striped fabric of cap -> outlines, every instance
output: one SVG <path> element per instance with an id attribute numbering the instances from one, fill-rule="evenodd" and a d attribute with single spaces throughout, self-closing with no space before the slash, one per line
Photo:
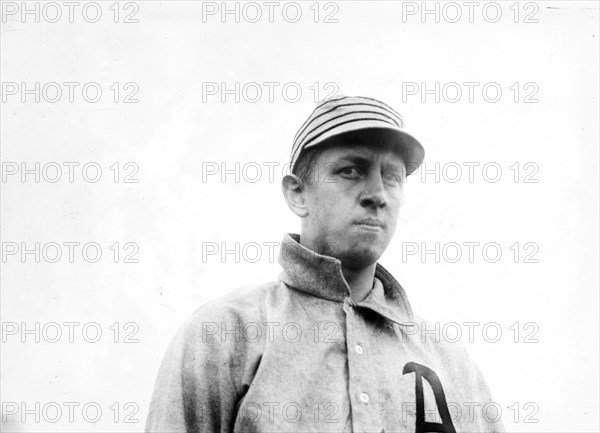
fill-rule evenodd
<path id="1" fill-rule="evenodd" d="M 399 139 L 399 144 L 409 148 L 407 152 L 414 157 L 411 163 L 412 168 L 411 173 L 421 163 L 424 156 L 424 150 L 418 141 L 403 131 L 404 121 L 401 115 L 385 103 L 369 97 L 337 96 L 319 103 L 310 116 L 299 129 L 294 138 L 289 166 L 292 170 L 300 155 L 305 149 L 315 146 L 334 136 L 347 132 L 371 128 L 383 128 L 395 131 Z"/>

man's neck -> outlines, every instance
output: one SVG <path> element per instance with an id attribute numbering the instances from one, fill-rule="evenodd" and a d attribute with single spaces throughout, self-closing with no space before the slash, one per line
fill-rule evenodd
<path id="1" fill-rule="evenodd" d="M 354 302 L 360 302 L 366 298 L 373 288 L 376 263 L 375 263 L 364 268 L 349 268 L 342 266 L 342 273 L 346 281 L 350 288 L 351 293 L 351 297 Z M 317 253 L 327 255 L 327 253 L 322 251 L 315 242 L 311 242 L 310 238 L 304 237 L 300 235 L 299 243 L 305 247 Z"/>
<path id="2" fill-rule="evenodd" d="M 360 269 L 349 269 L 342 266 L 342 273 L 351 290 L 351 297 L 354 302 L 361 302 L 366 298 L 373 288 L 376 264 L 373 264 L 368 267 Z"/>

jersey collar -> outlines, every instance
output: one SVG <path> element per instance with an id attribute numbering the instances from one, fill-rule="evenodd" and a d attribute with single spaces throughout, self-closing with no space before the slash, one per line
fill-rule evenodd
<path id="1" fill-rule="evenodd" d="M 284 235 L 281 245 L 278 260 L 283 269 L 280 279 L 288 286 L 314 296 L 333 301 L 342 302 L 348 299 L 351 304 L 361 308 L 367 308 L 396 323 L 403 324 L 414 322 L 413 312 L 404 290 L 396 280 L 384 267 L 377 262 L 373 289 L 365 299 L 358 304 L 350 300 L 350 289 L 342 273 L 341 261 L 336 258 L 319 254 L 307 248 L 299 243 L 300 235 L 289 233 Z"/>

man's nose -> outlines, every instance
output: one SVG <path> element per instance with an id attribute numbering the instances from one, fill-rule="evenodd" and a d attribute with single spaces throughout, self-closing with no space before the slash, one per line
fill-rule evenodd
<path id="1" fill-rule="evenodd" d="M 387 200 L 383 180 L 380 174 L 369 176 L 365 185 L 365 188 L 360 197 L 360 203 L 362 207 L 381 208 L 387 206 Z"/>

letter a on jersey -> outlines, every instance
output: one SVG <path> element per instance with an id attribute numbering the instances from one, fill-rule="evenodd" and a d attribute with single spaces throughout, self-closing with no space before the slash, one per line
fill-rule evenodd
<path id="1" fill-rule="evenodd" d="M 427 367 L 414 362 L 408 362 L 403 369 L 403 374 L 415 372 L 415 378 L 416 418 L 415 433 L 430 433 L 434 432 L 445 433 L 456 433 L 451 419 L 442 385 L 436 373 Z M 422 378 L 425 378 L 430 385 L 435 397 L 436 404 L 442 421 L 442 423 L 433 423 L 425 421 L 425 415 L 423 385 Z"/>

